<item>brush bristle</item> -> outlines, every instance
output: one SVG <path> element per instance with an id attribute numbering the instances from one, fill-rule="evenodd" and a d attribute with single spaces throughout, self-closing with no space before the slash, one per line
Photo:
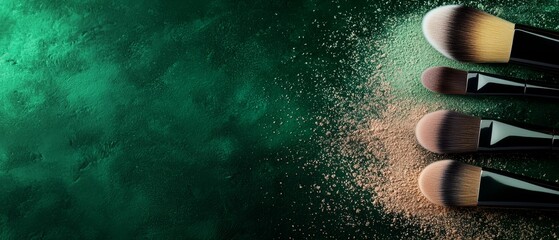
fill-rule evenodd
<path id="1" fill-rule="evenodd" d="M 515 24 L 476 9 L 458 5 L 449 5 L 436 8 L 427 13 L 423 20 L 422 26 L 425 37 L 432 46 L 444 55 L 448 57 L 459 61 L 474 62 L 481 62 L 505 63 L 509 61 L 513 41 Z"/>
<path id="2" fill-rule="evenodd" d="M 420 190 L 428 200 L 436 204 L 444 206 L 476 206 L 478 201 L 480 181 L 481 171 L 480 167 L 470 165 L 451 160 L 441 160 L 433 163 L 424 168 L 419 177 L 418 181 Z"/>
<path id="3" fill-rule="evenodd" d="M 415 131 L 419 144 L 429 151 L 442 154 L 447 153 L 453 153 L 472 152 L 477 151 L 479 139 L 479 129 L 481 119 L 476 117 L 466 115 L 461 113 L 445 110 L 440 110 L 426 115 L 417 123 Z"/>
<path id="4" fill-rule="evenodd" d="M 446 94 L 458 94 L 462 95 L 466 94 L 467 86 L 467 72 L 460 70 L 447 67 L 433 67 L 425 70 L 421 77 L 422 84 L 428 89 L 435 92 Z"/>

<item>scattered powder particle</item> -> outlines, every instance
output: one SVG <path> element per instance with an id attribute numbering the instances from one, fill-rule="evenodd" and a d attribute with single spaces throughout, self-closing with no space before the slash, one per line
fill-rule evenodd
<path id="1" fill-rule="evenodd" d="M 423 197 L 418 187 L 417 179 L 422 169 L 430 163 L 444 158 L 426 151 L 417 144 L 414 134 L 415 125 L 421 117 L 427 113 L 444 107 L 443 103 L 419 101 L 408 97 L 402 97 L 402 88 L 393 88 L 390 82 L 399 80 L 390 79 L 384 72 L 391 66 L 376 67 L 366 82 L 356 88 L 365 90 L 361 95 L 341 96 L 332 91 L 331 95 L 335 104 L 329 111 L 338 113 L 337 119 L 319 118 L 319 126 L 335 128 L 326 130 L 330 133 L 323 140 L 324 156 L 320 164 L 338 174 L 324 173 L 323 189 L 329 197 L 338 185 L 352 192 L 366 192 L 371 198 L 346 197 L 353 207 L 353 211 L 347 211 L 348 203 L 323 202 L 323 211 L 334 211 L 338 208 L 349 214 L 359 214 L 370 209 L 377 209 L 386 216 L 385 220 L 391 221 L 390 226 L 399 226 L 410 233 L 403 233 L 408 236 L 419 236 L 441 238 L 480 238 L 484 239 L 499 238 L 532 238 L 549 229 L 534 221 L 542 222 L 536 214 L 521 214 L 512 210 L 498 210 L 471 208 L 446 208 L 432 204 Z M 355 224 L 374 227 L 375 220 Z M 543 221 L 549 219 L 549 215 L 545 215 Z M 353 219 L 351 215 L 346 219 Z M 514 226 L 514 231 L 509 230 Z"/>
<path id="2" fill-rule="evenodd" d="M 324 90 L 331 103 L 323 116 L 316 118 L 317 129 L 325 133 L 319 142 L 323 152 L 321 158 L 311 162 L 306 167 L 315 168 L 322 176 L 316 186 L 322 186 L 310 190 L 322 199 L 319 204 L 321 212 L 337 212 L 340 216 L 338 220 L 339 225 L 355 227 L 356 232 L 389 228 L 386 232 L 366 237 L 375 239 L 395 235 L 408 238 L 464 239 L 525 238 L 557 237 L 555 222 L 556 214 L 532 211 L 473 208 L 445 208 L 430 203 L 422 195 L 418 187 L 417 179 L 421 170 L 430 163 L 447 157 L 430 153 L 417 144 L 414 134 L 415 123 L 426 113 L 444 108 L 470 110 L 487 108 L 487 112 L 495 108 L 495 101 L 469 101 L 465 98 L 446 98 L 423 89 L 419 81 L 420 73 L 428 67 L 439 65 L 464 68 L 460 63 L 443 58 L 427 44 L 423 38 L 420 26 L 422 14 L 401 17 L 409 21 L 389 23 L 394 26 L 386 35 L 359 40 L 354 53 L 355 59 L 347 86 Z M 479 159 L 473 154 L 459 158 L 470 163 L 478 163 Z M 490 157 L 485 156 L 486 163 L 490 163 Z M 325 228 L 320 231 L 326 233 L 331 229 Z"/>
<path id="3" fill-rule="evenodd" d="M 361 104 L 342 117 L 337 134 L 331 141 L 326 141 L 331 148 L 326 155 L 326 159 L 345 159 L 338 163 L 336 171 L 347 171 L 352 180 L 342 182 L 343 187 L 356 191 L 365 191 L 371 193 L 373 199 L 366 199 L 356 204 L 355 214 L 359 214 L 365 206 L 380 208 L 384 214 L 392 216 L 392 223 L 417 227 L 419 234 L 441 238 L 500 238 L 533 237 L 540 227 L 531 220 L 547 218 L 535 215 L 519 215 L 514 211 L 487 210 L 474 208 L 445 208 L 430 203 L 423 197 L 418 187 L 417 178 L 421 170 L 431 162 L 442 159 L 442 157 L 428 152 L 417 144 L 414 134 L 415 123 L 425 114 L 442 107 L 432 103 L 428 105 L 408 100 L 392 98 L 390 86 L 383 79 L 382 74 L 376 74 L 368 85 L 376 85 L 376 90 L 371 93 L 370 97 L 386 99 L 384 103 L 371 101 L 367 104 Z M 383 109 L 377 116 L 361 121 L 355 119 L 356 111 L 369 111 L 369 108 Z M 324 174 L 329 186 L 335 186 L 335 179 L 332 174 Z M 515 231 L 509 231 L 508 228 L 511 224 L 516 227 Z M 328 204 L 327 209 L 332 211 L 332 206 Z"/>

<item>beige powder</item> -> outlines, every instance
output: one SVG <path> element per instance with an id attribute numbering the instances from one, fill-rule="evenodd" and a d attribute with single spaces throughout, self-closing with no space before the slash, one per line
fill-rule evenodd
<path id="1" fill-rule="evenodd" d="M 420 25 L 423 14 L 413 14 L 402 18 L 407 20 L 388 23 L 394 26 L 387 36 L 361 39 L 352 54 L 355 58 L 351 65 L 354 70 L 345 88 L 325 90 L 325 94 L 331 102 L 323 117 L 317 118 L 317 130 L 326 134 L 319 133 L 323 156 L 311 162 L 304 168 L 313 168 L 324 175 L 311 189 L 314 195 L 321 197 L 320 209 L 325 212 L 337 212 L 341 216 L 337 223 L 344 226 L 354 226 L 358 229 L 369 228 L 371 233 L 377 232 L 381 225 L 391 225 L 397 233 L 412 238 L 483 239 L 501 238 L 514 239 L 531 239 L 539 237 L 557 238 L 556 213 L 516 210 L 469 208 L 447 208 L 434 205 L 423 197 L 418 187 L 417 179 L 422 169 L 430 163 L 449 157 L 429 153 L 417 143 L 414 134 L 415 123 L 426 113 L 451 106 L 470 110 L 473 105 L 460 98 L 450 99 L 423 89 L 419 81 L 421 72 L 427 67 L 442 65 L 464 69 L 463 65 L 440 56 L 424 39 Z M 459 160 L 478 165 L 481 159 L 475 155 L 459 155 Z M 379 238 L 393 233 L 388 232 L 369 236 L 355 233 L 360 239 Z M 492 105 L 485 101 L 476 103 L 476 107 L 486 106 L 490 110 Z M 365 79 L 361 85 L 355 85 L 355 79 Z M 492 158 L 484 156 L 484 162 L 489 163 Z"/>
<path id="2" fill-rule="evenodd" d="M 442 108 L 441 106 L 391 98 L 391 89 L 381 74 L 376 74 L 364 87 L 376 90 L 349 105 L 355 104 L 342 117 L 336 134 L 328 133 L 328 150 L 325 155 L 327 167 L 333 168 L 336 172 L 343 171 L 350 175 L 352 180 L 335 182 L 336 174 L 325 174 L 325 185 L 333 185 L 340 184 L 352 191 L 365 191 L 373 195 L 372 199 L 362 199 L 354 204 L 356 214 L 370 207 L 376 208 L 392 218 L 393 224 L 413 227 L 408 235 L 451 239 L 472 238 L 490 239 L 495 238 L 531 238 L 541 235 L 541 226 L 533 222 L 537 220 L 541 222 L 543 218 L 549 218 L 549 214 L 541 217 L 536 214 L 518 214 L 518 211 L 508 210 L 487 210 L 476 208 L 448 208 L 435 205 L 427 201 L 422 195 L 418 187 L 417 179 L 421 170 L 431 162 L 444 159 L 444 156 L 429 153 L 417 144 L 414 134 L 415 123 L 426 113 Z M 372 112 L 382 110 L 375 114 L 369 114 L 369 119 L 361 121 L 356 117 L 365 112 Z M 325 204 L 324 211 L 332 211 L 336 206 Z M 348 104 L 347 100 L 339 98 L 339 105 Z M 322 118 L 319 124 L 325 125 L 331 122 Z M 364 104 L 357 104 L 368 97 L 372 100 Z M 556 237 L 556 232 L 549 232 L 548 237 Z M 334 163 L 332 159 L 346 159 Z M 318 190 L 328 190 L 321 187 L 317 185 Z M 364 226 L 369 226 L 371 222 L 365 222 Z M 384 101 L 372 101 L 380 98 Z M 470 157 L 470 163 L 475 160 Z M 514 230 L 509 230 L 512 225 Z"/>

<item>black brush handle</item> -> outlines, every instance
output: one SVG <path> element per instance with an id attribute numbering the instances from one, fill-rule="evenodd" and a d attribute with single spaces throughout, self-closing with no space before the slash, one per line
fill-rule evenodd
<path id="1" fill-rule="evenodd" d="M 558 72 L 559 72 L 559 33 L 547 30 L 541 29 L 519 24 L 516 24 L 514 34 L 513 43 L 511 51 L 510 62 L 537 67 Z"/>
<path id="2" fill-rule="evenodd" d="M 555 135 L 553 130 L 534 127 L 532 126 L 521 126 L 509 124 L 494 120 L 489 120 L 483 119 L 480 123 L 480 130 L 478 146 L 478 151 L 491 151 L 514 150 L 559 150 L 559 137 Z"/>
<path id="3" fill-rule="evenodd" d="M 500 207 L 521 208 L 559 208 L 559 185 L 519 175 L 492 169 L 487 169 L 483 168 L 481 175 L 478 199 L 478 206 Z"/>
<path id="4" fill-rule="evenodd" d="M 526 84 L 526 88 L 525 93 L 524 95 L 529 96 L 539 97 L 554 98 L 556 99 L 559 98 L 559 89 L 554 87 L 555 86 L 544 84 Z"/>
<path id="5" fill-rule="evenodd" d="M 481 72 L 468 72 L 467 77 L 467 94 L 476 95 L 519 95 L 540 97 L 553 98 L 559 98 L 559 89 L 552 85 L 540 84 L 527 84 L 527 80 L 520 79 Z"/>

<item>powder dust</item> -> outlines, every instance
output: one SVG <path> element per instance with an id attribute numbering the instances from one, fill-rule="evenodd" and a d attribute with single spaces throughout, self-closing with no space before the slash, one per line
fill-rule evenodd
<path id="1" fill-rule="evenodd" d="M 551 232 L 546 236 L 557 238 L 556 233 L 536 222 L 547 219 L 550 215 L 524 214 L 514 210 L 497 210 L 473 208 L 448 208 L 435 205 L 427 201 L 422 195 L 418 187 L 417 179 L 422 169 L 430 163 L 444 158 L 444 156 L 429 153 L 417 144 L 414 134 L 415 123 L 425 114 L 444 107 L 432 103 L 428 104 L 412 100 L 392 97 L 396 95 L 383 74 L 378 72 L 358 89 L 375 89 L 360 96 L 352 96 L 351 100 L 333 94 L 337 100 L 333 110 L 340 113 L 340 118 L 336 124 L 326 118 L 320 119 L 319 126 L 330 124 L 336 128 L 326 133 L 327 137 L 323 141 L 325 148 L 322 165 L 332 170 L 324 174 L 323 187 L 340 185 L 352 192 L 367 192 L 371 198 L 363 198 L 356 200 L 351 200 L 356 214 L 371 208 L 377 209 L 385 215 L 383 221 L 392 221 L 392 226 L 405 231 L 404 235 L 410 237 L 430 237 L 454 239 L 469 238 L 491 239 L 496 238 L 533 238 L 541 235 L 543 231 Z M 347 203 L 343 206 L 324 205 L 324 211 L 333 211 L 337 208 L 347 208 Z M 354 223 L 372 227 L 376 223 L 372 220 L 364 223 Z M 344 179 L 339 176 L 341 172 L 350 177 Z M 469 159 L 470 164 L 476 159 Z"/>

